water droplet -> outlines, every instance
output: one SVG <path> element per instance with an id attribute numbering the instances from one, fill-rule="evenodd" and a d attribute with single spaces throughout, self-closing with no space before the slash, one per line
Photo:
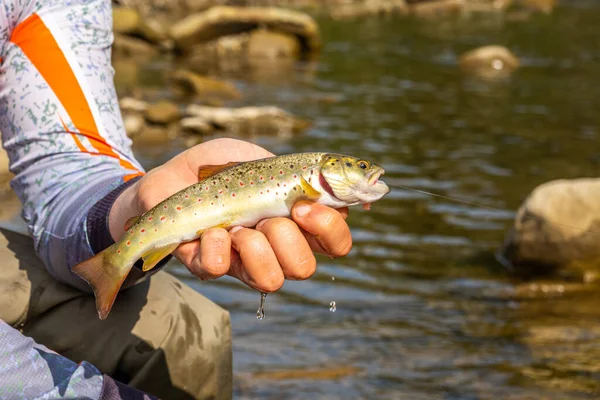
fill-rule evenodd
<path id="1" fill-rule="evenodd" d="M 331 278 L 332 281 L 335 281 L 335 277 L 333 275 Z"/>
<path id="2" fill-rule="evenodd" d="M 257 318 L 257 319 L 262 320 L 265 318 L 265 302 L 267 294 L 268 293 L 261 292 L 261 297 L 259 309 L 258 309 L 256 314 Z"/>
<path id="3" fill-rule="evenodd" d="M 330 304 L 330 312 L 335 312 L 336 310 L 336 303 L 335 301 L 331 301 Z"/>

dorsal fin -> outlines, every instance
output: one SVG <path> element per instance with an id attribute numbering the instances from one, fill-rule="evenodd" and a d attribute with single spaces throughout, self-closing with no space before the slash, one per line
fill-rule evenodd
<path id="1" fill-rule="evenodd" d="M 239 164 L 239 162 L 230 162 L 225 164 L 219 165 L 204 165 L 198 168 L 198 177 L 199 181 L 203 181 L 209 177 L 214 175 L 221 171 Z"/>

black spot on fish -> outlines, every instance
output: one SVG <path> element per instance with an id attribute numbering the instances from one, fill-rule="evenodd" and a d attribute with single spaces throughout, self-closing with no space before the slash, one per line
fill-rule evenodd
<path id="1" fill-rule="evenodd" d="M 290 163 L 290 168 L 292 169 L 295 167 L 291 164 Z"/>
<path id="2" fill-rule="evenodd" d="M 352 167 L 352 164 L 350 162 L 346 162 L 346 166 L 348 167 Z"/>

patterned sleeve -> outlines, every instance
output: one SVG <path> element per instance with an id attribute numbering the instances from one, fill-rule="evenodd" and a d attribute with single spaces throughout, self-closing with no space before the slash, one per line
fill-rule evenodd
<path id="1" fill-rule="evenodd" d="M 78 364 L 36 343 L 30 338 L 23 336 L 19 332 L 0 320 L 0 398 L 4 400 L 39 399 L 62 399 L 67 398 L 113 400 L 155 400 L 155 397 L 124 385 L 103 374 L 94 366 L 84 361 Z"/>
<path id="2" fill-rule="evenodd" d="M 0 128 L 4 147 L 9 155 L 11 171 L 16 175 L 11 183 L 23 205 L 23 216 L 34 239 L 35 249 L 50 273 L 57 279 L 88 292 L 90 287 L 69 269 L 94 254 L 87 231 L 86 220 L 90 208 L 123 185 L 144 173 L 131 151 L 131 142 L 125 133 L 114 86 L 110 50 L 113 41 L 111 0 L 2 0 L 0 4 Z"/>

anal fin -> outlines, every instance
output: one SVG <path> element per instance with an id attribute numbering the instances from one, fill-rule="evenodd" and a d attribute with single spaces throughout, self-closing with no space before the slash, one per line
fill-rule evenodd
<path id="1" fill-rule="evenodd" d="M 154 249 L 147 253 L 142 256 L 143 261 L 144 261 L 142 269 L 145 272 L 155 267 L 157 263 L 170 254 L 176 249 L 179 243 L 175 243 L 165 246 Z"/>

